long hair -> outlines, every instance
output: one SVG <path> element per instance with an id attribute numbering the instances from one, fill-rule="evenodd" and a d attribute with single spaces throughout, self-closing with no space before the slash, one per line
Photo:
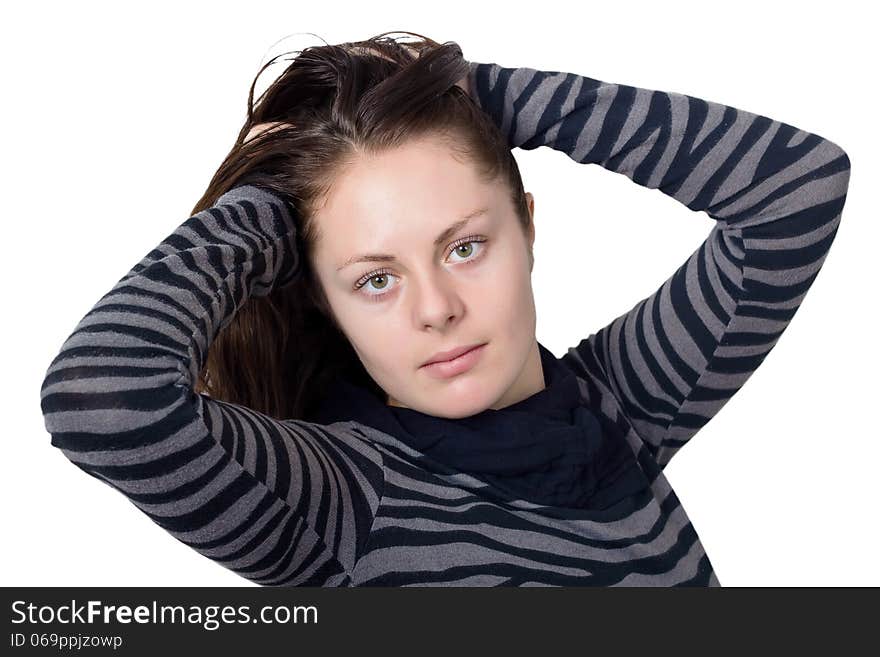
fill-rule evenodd
<path id="1" fill-rule="evenodd" d="M 241 184 L 254 184 L 276 193 L 294 208 L 305 260 L 301 277 L 292 283 L 265 296 L 249 298 L 212 342 L 194 389 L 216 399 L 247 406 L 278 419 L 294 418 L 308 421 L 335 376 L 342 376 L 387 400 L 387 395 L 366 371 L 335 317 L 313 267 L 312 256 L 319 232 L 313 217 L 340 171 L 360 154 L 376 154 L 426 136 L 438 136 L 459 156 L 466 159 L 486 182 L 500 178 L 508 185 L 513 206 L 524 231 L 531 219 L 517 164 L 503 135 L 490 118 L 457 83 L 468 75 L 469 66 L 456 42 L 439 43 L 410 31 L 418 40 L 401 43 L 384 33 L 363 41 L 303 48 L 254 105 L 254 87 L 261 73 L 286 52 L 271 59 L 256 74 L 248 96 L 247 118 L 235 143 L 192 211 L 192 215 L 213 206 L 222 194 Z"/>

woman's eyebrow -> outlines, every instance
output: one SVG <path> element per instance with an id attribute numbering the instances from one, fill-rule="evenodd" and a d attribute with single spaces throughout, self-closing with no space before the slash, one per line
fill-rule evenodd
<path id="1" fill-rule="evenodd" d="M 489 207 L 484 207 L 475 210 L 467 214 L 460 220 L 455 222 L 442 231 L 434 240 L 434 244 L 435 248 L 440 246 L 472 219 L 488 212 Z M 387 262 L 396 260 L 395 256 L 388 254 L 363 254 L 365 255 L 353 256 L 336 269 L 339 271 L 352 264 L 360 262 Z"/>

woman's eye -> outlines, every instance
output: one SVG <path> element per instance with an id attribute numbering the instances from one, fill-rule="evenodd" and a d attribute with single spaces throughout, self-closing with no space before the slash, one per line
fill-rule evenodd
<path id="1" fill-rule="evenodd" d="M 355 289 L 359 291 L 363 289 L 377 292 L 362 292 L 372 300 L 376 300 L 390 293 L 382 290 L 394 289 L 390 287 L 389 277 L 397 278 L 387 270 L 380 270 L 366 275 L 355 284 Z M 482 243 L 486 241 L 485 238 L 467 238 L 460 241 L 451 247 L 450 253 L 461 257 L 458 262 L 474 261 L 482 254 L 483 248 Z M 481 245 L 476 251 L 477 257 L 473 255 L 475 245 Z"/>
<path id="2" fill-rule="evenodd" d="M 460 255 L 466 258 L 470 256 L 473 252 L 474 248 L 474 242 L 469 242 L 460 245 L 454 248 L 452 252 L 456 254 L 456 255 Z"/>
<path id="3" fill-rule="evenodd" d="M 359 290 L 368 286 L 374 290 L 383 290 L 389 287 L 388 277 L 393 275 L 388 272 L 383 271 L 370 274 L 358 282 L 355 287 Z M 382 296 L 380 295 L 371 295 L 374 296 Z"/>
<path id="4" fill-rule="evenodd" d="M 451 252 L 462 257 L 465 260 L 475 259 L 471 257 L 474 252 L 474 245 L 480 245 L 476 253 L 481 253 L 483 249 L 482 243 L 486 240 L 482 238 L 468 238 L 465 240 L 461 241 L 452 247 Z"/>

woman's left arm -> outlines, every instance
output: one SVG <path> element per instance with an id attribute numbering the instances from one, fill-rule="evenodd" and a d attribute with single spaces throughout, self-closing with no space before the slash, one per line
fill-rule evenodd
<path id="1" fill-rule="evenodd" d="M 652 294 L 568 351 L 561 359 L 581 375 L 590 372 L 605 379 L 631 423 L 661 467 L 725 405 L 763 361 L 790 322 L 821 267 L 837 231 L 850 177 L 850 159 L 838 145 L 820 136 L 767 117 L 687 95 L 606 82 L 575 74 L 470 62 L 469 93 L 507 137 L 510 146 L 530 150 L 545 145 L 563 152 L 578 163 L 598 164 L 647 188 L 657 189 L 695 211 L 704 211 L 716 222 L 703 244 Z"/>

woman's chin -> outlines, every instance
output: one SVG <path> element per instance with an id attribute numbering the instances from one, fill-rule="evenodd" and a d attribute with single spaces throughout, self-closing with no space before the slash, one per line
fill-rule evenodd
<path id="1" fill-rule="evenodd" d="M 444 398 L 436 398 L 432 400 L 432 406 L 434 410 L 431 414 L 439 417 L 443 417 L 449 419 L 458 419 L 471 416 L 479 413 L 489 408 L 490 401 L 485 394 L 485 390 L 481 390 L 477 392 L 450 394 Z"/>

